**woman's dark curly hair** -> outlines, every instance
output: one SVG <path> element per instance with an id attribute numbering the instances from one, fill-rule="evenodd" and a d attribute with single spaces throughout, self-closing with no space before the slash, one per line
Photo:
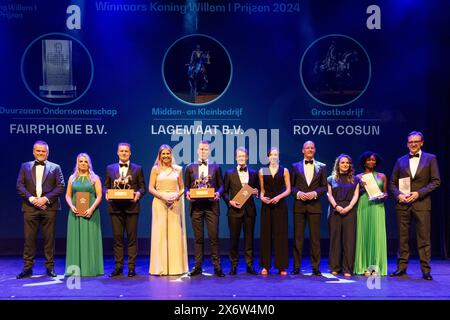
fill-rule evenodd
<path id="1" fill-rule="evenodd" d="M 371 151 L 366 151 L 362 153 L 359 159 L 359 163 L 362 168 L 365 169 L 365 165 L 367 160 L 368 159 L 372 156 L 374 156 L 376 160 L 376 164 L 375 167 L 378 167 L 382 161 L 382 159 L 379 154 L 376 153 Z"/>

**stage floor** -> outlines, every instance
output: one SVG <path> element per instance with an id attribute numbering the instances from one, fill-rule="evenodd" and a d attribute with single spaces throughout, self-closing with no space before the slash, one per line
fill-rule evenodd
<path id="1" fill-rule="evenodd" d="M 15 276 L 22 270 L 22 257 L 0 257 L 0 300 L 70 300 L 74 299 L 101 300 L 270 300 L 427 300 L 450 300 L 450 261 L 434 259 L 431 264 L 434 281 L 422 280 L 418 259 L 411 260 L 408 270 L 408 275 L 400 278 L 381 277 L 379 283 L 372 280 L 368 286 L 368 277 L 356 276 L 346 280 L 341 276 L 336 277 L 328 273 L 327 260 L 323 259 L 321 263 L 322 277 L 312 276 L 308 257 L 304 257 L 302 269 L 303 275 L 289 275 L 284 277 L 277 275 L 275 269 L 268 277 L 246 275 L 244 261 L 239 265 L 238 276 L 228 276 L 229 266 L 228 257 L 223 257 L 223 267 L 227 277 L 219 278 L 212 276 L 213 269 L 208 256 L 205 262 L 204 274 L 196 277 L 180 276 L 161 277 L 148 275 L 149 257 L 138 257 L 137 268 L 138 277 L 130 278 L 125 276 L 113 279 L 103 276 L 92 278 L 81 278 L 80 289 L 69 289 L 69 280 L 63 276 L 65 262 L 64 257 L 57 257 L 55 271 L 61 275 L 54 279 L 46 276 L 42 257 L 36 259 L 33 278 L 16 280 Z M 105 272 L 110 274 L 114 265 L 112 256 L 105 258 Z M 395 258 L 390 258 L 389 263 L 389 271 L 395 270 Z M 190 257 L 190 266 L 193 266 L 193 257 Z M 127 269 L 123 272 L 126 276 Z"/>

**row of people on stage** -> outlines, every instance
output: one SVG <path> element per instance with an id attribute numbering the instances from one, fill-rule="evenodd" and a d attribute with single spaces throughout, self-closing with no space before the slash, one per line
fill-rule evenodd
<path id="1" fill-rule="evenodd" d="M 397 269 L 391 276 L 400 276 L 406 273 L 409 256 L 409 230 L 411 219 L 415 218 L 419 255 L 424 279 L 432 280 L 429 263 L 431 258 L 430 229 L 431 202 L 429 194 L 441 184 L 436 157 L 421 150 L 424 141 L 422 133 L 413 131 L 408 136 L 408 154 L 398 159 L 394 167 L 390 180 L 376 169 L 381 160 L 379 154 L 369 151 L 362 154 L 359 163 L 363 171 L 357 175 L 351 156 L 344 154 L 338 156 L 328 178 L 326 165 L 315 159 L 316 147 L 312 141 L 305 142 L 302 149 L 304 159 L 294 164 L 290 170 L 281 165 L 279 150 L 275 147 L 268 151 L 269 165 L 256 171 L 247 165 L 248 153 L 242 146 L 236 150 L 236 166 L 222 174 L 220 166 L 209 162 L 210 147 L 208 141 L 202 141 L 197 148 L 198 161 L 187 166 L 184 177 L 182 168 L 174 163 L 171 146 L 165 145 L 160 146 L 151 174 L 148 190 L 153 196 L 150 264 L 149 273 L 153 275 L 180 275 L 188 272 L 188 259 L 185 214 L 185 197 L 189 205 L 189 213 L 194 235 L 195 265 L 188 275 L 193 276 L 201 274 L 204 257 L 204 230 L 206 224 L 215 276 L 224 277 L 219 252 L 219 202 L 222 197 L 228 206 L 228 224 L 230 232 L 230 276 L 237 273 L 241 229 L 244 234 L 244 253 L 247 274 L 268 275 L 273 266 L 280 275 L 287 275 L 288 263 L 288 208 L 285 197 L 294 196 L 294 264 L 291 274 L 299 274 L 306 226 L 309 230 L 312 275 L 320 275 L 320 222 L 322 210 L 320 199 L 326 195 L 329 203 L 328 218 L 330 244 L 329 269 L 332 274 L 342 274 L 347 277 L 357 274 L 372 275 L 387 275 L 387 259 L 385 213 L 384 201 L 388 198 L 388 187 L 395 197 L 399 231 L 399 245 Z M 103 185 L 95 172 L 89 154 L 81 153 L 77 156 L 75 168 L 67 183 L 66 201 L 70 208 L 67 233 L 66 275 L 73 274 L 75 265 L 80 276 L 95 276 L 104 274 L 101 225 L 98 207 L 104 194 L 107 201 L 113 231 L 115 268 L 109 276 L 114 277 L 124 274 L 124 233 L 127 237 L 128 277 L 136 276 L 137 230 L 140 208 L 139 201 L 147 191 L 142 167 L 130 161 L 131 147 L 128 143 L 119 143 L 117 151 L 119 161 L 107 167 Z M 38 228 L 42 226 L 44 241 L 45 265 L 48 275 L 54 277 L 54 245 L 56 212 L 60 208 L 59 195 L 65 191 L 65 182 L 59 165 L 48 161 L 49 147 L 44 141 L 37 141 L 33 147 L 34 161 L 22 163 L 17 182 L 17 189 L 23 200 L 25 241 L 23 254 L 24 268 L 17 278 L 31 277 L 35 257 Z M 118 178 L 130 176 L 129 186 L 134 192 L 134 200 L 109 200 L 107 189 L 113 189 Z M 253 245 L 256 214 L 255 197 L 261 200 L 260 223 L 260 273 L 255 270 Z M 209 187 L 214 188 L 214 196 L 208 199 L 194 198 L 190 191 L 202 177 L 208 177 Z M 372 174 L 383 195 L 371 200 L 367 193 L 362 174 Z M 75 204 L 77 192 L 89 192 L 89 208 L 84 212 L 78 212 Z M 252 196 L 244 204 L 236 203 L 235 196 L 245 184 L 252 188 Z M 399 191 L 399 178 L 411 178 L 411 192 L 405 195 Z"/>

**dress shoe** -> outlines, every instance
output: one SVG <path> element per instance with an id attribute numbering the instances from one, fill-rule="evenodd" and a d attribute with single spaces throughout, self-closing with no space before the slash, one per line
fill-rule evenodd
<path id="1" fill-rule="evenodd" d="M 134 268 L 130 269 L 129 269 L 128 273 L 128 277 L 134 277 L 136 276 L 136 272 Z"/>
<path id="2" fill-rule="evenodd" d="M 187 275 L 192 276 L 196 276 L 202 274 L 202 268 L 200 267 L 194 267 L 190 273 Z"/>
<path id="3" fill-rule="evenodd" d="M 237 273 L 237 267 L 235 266 L 233 266 L 230 271 L 229 274 L 230 275 L 236 275 Z"/>
<path id="4" fill-rule="evenodd" d="M 46 272 L 47 276 L 52 277 L 57 277 L 57 275 L 54 270 L 55 269 L 46 269 Z"/>
<path id="5" fill-rule="evenodd" d="M 430 273 L 429 272 L 425 272 L 424 274 L 423 272 L 423 279 L 428 280 L 433 280 L 433 279 Z"/>
<path id="6" fill-rule="evenodd" d="M 298 268 L 294 268 L 291 272 L 292 275 L 296 275 L 300 274 L 300 269 Z"/>
<path id="7" fill-rule="evenodd" d="M 115 268 L 113 272 L 108 276 L 111 277 L 116 277 L 122 275 L 123 269 L 121 268 Z"/>
<path id="8" fill-rule="evenodd" d="M 225 277 L 225 275 L 222 270 L 223 269 L 215 269 L 214 271 L 214 275 L 218 277 Z"/>
<path id="9" fill-rule="evenodd" d="M 395 277 L 402 276 L 406 274 L 406 269 L 400 270 L 401 269 L 397 269 L 396 271 L 390 274 L 391 277 Z"/>
<path id="10" fill-rule="evenodd" d="M 30 277 L 33 275 L 32 269 L 24 269 L 21 273 L 16 276 L 17 279 L 20 279 Z"/>
<path id="11" fill-rule="evenodd" d="M 318 276 L 322 276 L 322 273 L 319 271 L 321 270 L 315 269 L 312 270 L 312 275 Z"/>
<path id="12" fill-rule="evenodd" d="M 259 273 L 251 266 L 247 266 L 246 272 L 249 274 L 256 275 Z"/>

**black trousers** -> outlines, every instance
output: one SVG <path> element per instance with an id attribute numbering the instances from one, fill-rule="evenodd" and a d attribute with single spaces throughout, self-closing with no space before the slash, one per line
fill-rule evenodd
<path id="1" fill-rule="evenodd" d="M 219 248 L 218 227 L 219 229 L 219 215 L 212 210 L 206 209 L 196 209 L 191 211 L 191 220 L 194 234 L 194 238 L 195 246 L 194 244 L 195 256 L 195 267 L 201 268 L 203 262 L 204 256 L 204 225 L 206 221 L 206 226 L 211 249 L 211 258 L 215 269 L 221 269 L 220 261 Z"/>
<path id="2" fill-rule="evenodd" d="M 294 268 L 300 268 L 302 256 L 306 223 L 308 223 L 309 228 L 310 242 L 310 257 L 311 261 L 312 269 L 319 270 L 320 258 L 321 258 L 320 241 L 320 218 L 321 214 L 317 213 L 294 213 L 294 248 L 293 252 L 294 260 Z"/>
<path id="3" fill-rule="evenodd" d="M 56 211 L 50 211 L 37 209 L 29 212 L 24 212 L 24 249 L 23 253 L 24 269 L 31 269 L 34 265 L 34 261 L 36 253 L 36 245 L 39 227 L 41 224 L 44 243 L 45 267 L 48 269 L 54 269 L 54 263 L 55 241 Z"/>
<path id="4" fill-rule="evenodd" d="M 328 221 L 330 236 L 329 267 L 331 272 L 341 272 L 353 274 L 355 256 L 356 240 L 356 208 L 354 208 L 344 216 L 333 210 L 328 217 Z"/>
<path id="5" fill-rule="evenodd" d="M 138 220 L 139 214 L 131 214 L 123 212 L 111 214 L 110 213 L 113 232 L 113 239 L 114 241 L 113 248 L 115 264 L 115 268 L 118 268 L 122 269 L 124 265 L 124 234 L 126 231 L 127 237 L 127 243 L 128 265 L 129 270 L 135 268 L 138 249 L 137 234 Z"/>
<path id="6" fill-rule="evenodd" d="M 431 270 L 429 263 L 431 259 L 430 221 L 430 211 L 417 211 L 411 207 L 406 210 L 397 210 L 397 220 L 399 228 L 399 244 L 397 266 L 399 270 L 405 270 L 407 269 L 410 252 L 409 247 L 409 236 L 411 221 L 414 217 L 416 225 L 417 246 L 419 255 L 421 268 L 422 272 L 430 272 Z"/>
<path id="7" fill-rule="evenodd" d="M 245 259 L 247 266 L 252 267 L 253 265 L 253 244 L 254 238 L 255 216 L 249 216 L 245 213 L 240 216 L 228 215 L 228 221 L 230 233 L 230 240 L 231 244 L 230 253 L 230 259 L 232 267 L 236 267 L 238 263 L 239 253 L 239 244 L 241 229 L 245 230 L 244 231 L 244 245 Z"/>
<path id="8" fill-rule="evenodd" d="M 260 240 L 260 266 L 266 269 L 271 269 L 271 263 L 272 247 L 273 245 L 274 257 L 274 267 L 281 270 L 287 269 L 288 265 L 288 211 L 286 203 L 282 200 L 278 204 L 270 205 L 262 204 L 261 211 Z"/>

